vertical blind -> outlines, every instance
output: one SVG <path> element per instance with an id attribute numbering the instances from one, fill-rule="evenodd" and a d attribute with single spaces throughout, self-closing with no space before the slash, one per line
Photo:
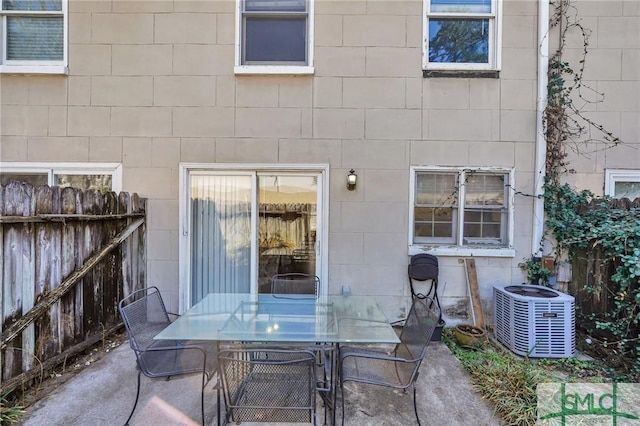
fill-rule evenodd
<path id="1" fill-rule="evenodd" d="M 190 179 L 191 185 L 191 276 L 192 304 L 196 303 L 209 293 L 250 292 L 251 242 L 251 176 L 192 175 Z"/>

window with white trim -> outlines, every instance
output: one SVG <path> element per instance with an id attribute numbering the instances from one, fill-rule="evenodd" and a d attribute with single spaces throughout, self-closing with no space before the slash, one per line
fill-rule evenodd
<path id="1" fill-rule="evenodd" d="M 633 201 L 637 198 L 640 198 L 640 170 L 626 169 L 608 169 L 605 173 L 605 194 L 618 199 L 626 198 Z"/>
<path id="2" fill-rule="evenodd" d="M 236 62 L 235 73 L 313 73 L 313 55 L 313 0 L 238 0 Z"/>
<path id="3" fill-rule="evenodd" d="M 67 31 L 68 23 L 67 0 L 1 0 L 0 6 L 1 28 L 1 54 L 0 71 L 14 73 L 66 73 L 67 59 Z"/>
<path id="4" fill-rule="evenodd" d="M 92 189 L 103 191 L 109 191 L 120 192 L 122 186 L 121 165 L 117 163 L 80 164 L 76 163 L 0 163 L 0 184 L 5 185 L 12 181 L 26 182 L 34 186 L 44 185 L 64 187 L 73 187 L 85 190 Z"/>
<path id="5" fill-rule="evenodd" d="M 412 190 L 411 198 L 412 208 L 410 214 L 410 245 L 416 247 L 462 247 L 485 248 L 511 248 L 513 205 L 510 188 L 513 183 L 513 171 L 508 169 L 494 169 L 448 168 L 444 167 L 432 168 L 413 167 L 411 172 Z"/>
<path id="6" fill-rule="evenodd" d="M 423 68 L 429 70 L 498 70 L 500 66 L 501 28 L 501 22 L 500 9 L 502 0 L 424 0 L 424 37 Z"/>

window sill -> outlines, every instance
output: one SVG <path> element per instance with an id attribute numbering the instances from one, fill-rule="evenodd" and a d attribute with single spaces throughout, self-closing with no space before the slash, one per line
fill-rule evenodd
<path id="1" fill-rule="evenodd" d="M 277 65 L 241 65 L 234 67 L 234 73 L 237 75 L 310 75 L 314 74 L 314 66 L 299 66 Z"/>
<path id="2" fill-rule="evenodd" d="M 425 253 L 447 257 L 492 257 L 513 258 L 516 254 L 514 248 L 507 248 L 503 247 L 499 248 L 481 247 L 441 246 L 416 246 L 409 246 L 409 255 L 411 256 L 416 254 Z"/>
<path id="3" fill-rule="evenodd" d="M 423 71 L 423 78 L 493 78 L 498 79 L 500 71 L 496 70 L 446 70 L 427 69 Z"/>
<path id="4" fill-rule="evenodd" d="M 0 65 L 0 74 L 23 74 L 25 75 L 34 74 L 68 75 L 68 68 L 63 65 Z"/>

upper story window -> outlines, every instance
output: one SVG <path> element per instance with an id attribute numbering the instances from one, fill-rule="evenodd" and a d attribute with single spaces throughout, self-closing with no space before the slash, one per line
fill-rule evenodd
<path id="1" fill-rule="evenodd" d="M 624 169 L 608 169 L 605 173 L 605 194 L 614 198 L 626 198 L 633 201 L 637 198 L 640 198 L 640 170 Z"/>
<path id="2" fill-rule="evenodd" d="M 410 248 L 417 251 L 434 250 L 440 254 L 450 254 L 463 255 L 469 251 L 475 252 L 479 249 L 506 249 L 496 255 L 506 256 L 511 255 L 513 227 L 513 205 L 510 188 L 513 184 L 513 170 L 488 168 L 484 169 L 456 168 L 425 168 L 413 167 L 411 181 L 412 192 L 411 197 L 412 208 L 410 214 Z"/>
<path id="3" fill-rule="evenodd" d="M 7 73 L 36 73 L 59 74 L 67 73 L 67 0 L 2 0 L 0 7 L 0 15 L 2 19 L 0 25 L 2 42 L 1 48 L 0 72 Z"/>
<path id="4" fill-rule="evenodd" d="M 236 59 L 235 74 L 309 74 L 313 73 L 313 0 L 238 0 L 238 9 L 236 43 Z"/>
<path id="5" fill-rule="evenodd" d="M 14 180 L 28 183 L 34 186 L 43 185 L 78 188 L 84 190 L 94 189 L 102 191 L 109 191 L 120 192 L 122 184 L 121 180 L 121 166 L 117 163 L 101 163 L 97 164 L 89 163 L 0 163 L 0 184 L 5 185 Z"/>
<path id="6" fill-rule="evenodd" d="M 482 70 L 498 70 L 500 66 L 500 53 L 501 25 L 500 12 L 501 0 L 424 0 L 424 37 L 423 68 L 427 70 L 463 70 L 467 71 Z"/>

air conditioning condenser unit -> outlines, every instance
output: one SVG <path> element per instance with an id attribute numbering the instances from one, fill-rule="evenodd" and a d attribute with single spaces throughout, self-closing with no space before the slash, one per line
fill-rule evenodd
<path id="1" fill-rule="evenodd" d="M 543 286 L 535 285 L 499 285 L 493 287 L 494 305 L 494 330 L 497 340 L 518 355 L 533 357 L 547 357 L 554 358 L 573 357 L 575 353 L 575 302 L 574 297 Z"/>

